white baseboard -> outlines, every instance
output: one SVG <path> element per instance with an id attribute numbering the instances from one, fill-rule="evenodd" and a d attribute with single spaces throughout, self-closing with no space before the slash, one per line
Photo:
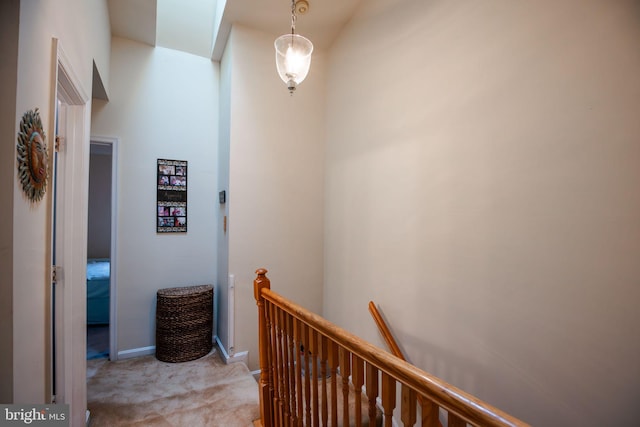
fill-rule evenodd
<path id="1" fill-rule="evenodd" d="M 230 356 L 216 335 L 215 340 L 222 353 L 224 360 L 226 364 L 241 362 L 248 364 L 248 351 L 238 352 Z M 155 346 L 147 346 L 149 347 L 144 347 L 125 350 L 118 352 L 118 359 L 125 359 L 155 354 Z"/>
<path id="2" fill-rule="evenodd" d="M 149 347 L 136 348 L 127 350 L 119 351 L 118 354 L 118 359 L 125 359 L 155 354 L 155 346 L 147 346 Z"/>
<path id="3" fill-rule="evenodd" d="M 248 351 L 242 351 L 244 352 L 239 352 L 234 354 L 234 355 L 229 357 L 226 361 L 227 364 L 241 362 L 245 364 L 248 364 Z"/>
<path id="4" fill-rule="evenodd" d="M 243 363 L 248 364 L 248 351 L 238 352 L 231 355 L 228 354 L 224 346 L 216 335 L 215 340 L 222 353 L 224 360 L 226 364 L 242 362 Z"/>

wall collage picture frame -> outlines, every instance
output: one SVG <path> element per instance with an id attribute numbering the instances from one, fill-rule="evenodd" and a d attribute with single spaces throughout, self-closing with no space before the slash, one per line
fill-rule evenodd
<path id="1" fill-rule="evenodd" d="M 187 170 L 188 162 L 180 160 L 157 159 L 157 205 L 156 209 L 157 227 L 157 233 L 187 233 Z"/>

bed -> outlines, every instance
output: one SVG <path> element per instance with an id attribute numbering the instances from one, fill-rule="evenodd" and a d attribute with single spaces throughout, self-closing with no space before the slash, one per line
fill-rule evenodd
<path id="1" fill-rule="evenodd" d="M 87 324 L 92 325 L 109 324 L 110 304 L 110 259 L 98 258 L 100 259 L 88 259 L 87 264 Z"/>

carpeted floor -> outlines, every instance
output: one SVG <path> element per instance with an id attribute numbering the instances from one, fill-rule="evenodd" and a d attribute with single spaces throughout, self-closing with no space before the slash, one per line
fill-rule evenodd
<path id="1" fill-rule="evenodd" d="M 167 363 L 158 361 L 153 355 L 113 362 L 102 359 L 87 360 L 88 396 L 88 408 L 91 414 L 91 427 L 143 426 L 182 427 L 216 426 L 227 427 L 250 427 L 259 416 L 258 384 L 243 363 L 224 364 L 215 348 L 210 354 L 194 361 L 181 363 Z"/>

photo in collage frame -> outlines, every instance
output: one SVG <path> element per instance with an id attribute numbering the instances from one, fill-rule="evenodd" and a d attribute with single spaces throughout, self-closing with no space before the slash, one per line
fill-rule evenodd
<path id="1" fill-rule="evenodd" d="M 156 209 L 157 227 L 157 233 L 187 233 L 187 161 L 159 159 L 157 161 L 157 205 Z"/>

